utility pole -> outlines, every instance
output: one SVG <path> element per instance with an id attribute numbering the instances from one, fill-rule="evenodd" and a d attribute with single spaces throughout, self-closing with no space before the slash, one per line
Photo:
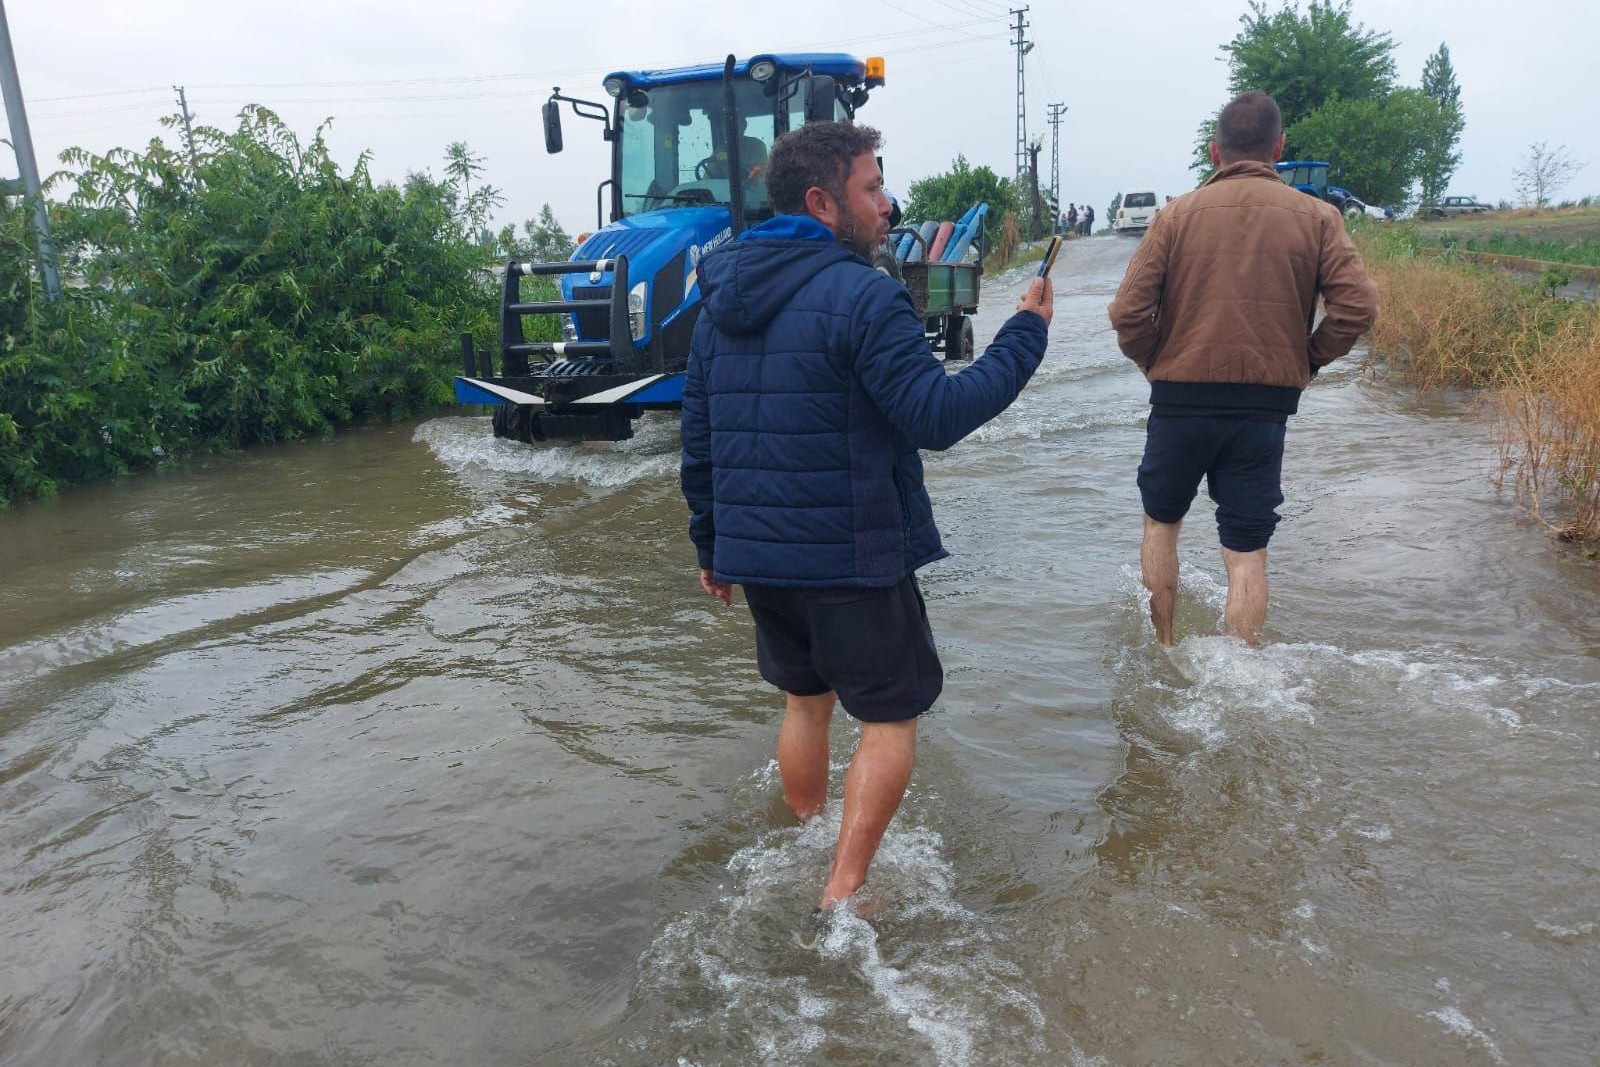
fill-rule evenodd
<path id="1" fill-rule="evenodd" d="M 1062 117 L 1067 109 L 1063 102 L 1047 104 L 1050 113 L 1049 122 L 1052 128 L 1052 166 L 1050 183 L 1051 197 L 1053 204 L 1052 212 L 1059 213 L 1060 187 L 1060 169 L 1059 136 Z M 1056 220 L 1053 216 L 1050 229 L 1055 232 Z"/>
<path id="2" fill-rule="evenodd" d="M 60 296 L 60 282 L 49 232 L 49 221 L 24 106 L 19 77 L 3 2 L 0 0 L 0 84 L 24 192 L 32 204 L 41 278 L 47 300 L 53 301 Z"/>
<path id="3" fill-rule="evenodd" d="M 1017 51 L 1017 125 L 1015 171 L 1016 180 L 1020 183 L 1028 172 L 1028 144 L 1026 128 L 1026 111 L 1024 57 L 1033 48 L 1033 43 L 1025 39 L 1025 31 L 1028 26 L 1025 15 L 1029 8 L 1025 6 L 1019 9 L 1011 9 L 1010 13 L 1016 18 L 1012 28 L 1016 35 L 1013 43 Z"/>
<path id="4" fill-rule="evenodd" d="M 1042 148 L 1042 143 L 1034 143 L 1029 148 L 1029 176 L 1030 182 L 1033 220 L 1032 225 L 1032 239 L 1038 240 L 1043 237 L 1042 220 L 1043 213 L 1038 175 L 1038 155 Z"/>
<path id="5" fill-rule="evenodd" d="M 193 116 L 187 105 L 185 87 L 181 86 L 173 86 L 176 92 L 185 129 L 185 143 L 191 165 L 191 175 L 197 168 L 197 162 L 191 122 Z"/>

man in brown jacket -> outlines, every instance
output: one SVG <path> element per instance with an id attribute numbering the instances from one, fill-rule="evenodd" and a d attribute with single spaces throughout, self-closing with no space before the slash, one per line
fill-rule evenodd
<path id="1" fill-rule="evenodd" d="M 1265 92 L 1246 92 L 1222 109 L 1210 153 L 1217 172 L 1203 187 L 1163 206 L 1134 255 L 1109 312 L 1122 352 L 1142 368 L 1151 385 L 1151 411 L 1138 481 L 1145 513 L 1141 562 L 1157 639 L 1170 645 L 1178 575 L 1177 541 L 1181 523 L 1204 477 L 1213 500 L 1228 579 L 1226 632 L 1255 644 L 1267 611 L 1266 548 L 1277 521 L 1285 427 L 1312 375 L 1346 353 L 1375 320 L 1377 295 L 1336 209 L 1283 183 L 1272 166 L 1284 149 L 1279 108 Z M 1313 330 L 1318 295 L 1324 300 L 1325 317 Z"/>

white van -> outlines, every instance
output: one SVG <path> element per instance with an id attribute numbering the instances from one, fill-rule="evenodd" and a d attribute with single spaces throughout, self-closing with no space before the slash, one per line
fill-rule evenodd
<path id="1" fill-rule="evenodd" d="M 1160 200 L 1154 191 L 1133 191 L 1125 193 L 1115 217 L 1112 221 L 1112 230 L 1117 233 L 1142 233 L 1150 224 L 1159 210 Z"/>

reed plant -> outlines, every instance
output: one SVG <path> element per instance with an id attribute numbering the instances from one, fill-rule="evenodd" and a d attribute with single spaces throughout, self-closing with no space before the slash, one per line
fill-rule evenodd
<path id="1" fill-rule="evenodd" d="M 1402 228 L 1384 231 L 1368 227 L 1357 234 L 1369 270 L 1380 288 L 1381 314 L 1370 336 L 1370 360 L 1382 362 L 1420 390 L 1456 387 L 1479 389 L 1494 420 L 1502 483 L 1509 483 L 1532 515 L 1564 539 L 1600 544 L 1600 309 L 1591 301 L 1559 299 L 1540 286 L 1485 268 L 1420 254 L 1415 236 Z"/>

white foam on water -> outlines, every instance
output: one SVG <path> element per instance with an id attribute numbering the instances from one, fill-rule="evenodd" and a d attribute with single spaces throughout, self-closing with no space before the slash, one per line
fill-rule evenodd
<path id="1" fill-rule="evenodd" d="M 1198 625 L 1221 627 L 1227 587 L 1209 574 L 1186 564 L 1181 566 L 1177 626 L 1181 639 L 1169 650 L 1157 645 L 1148 618 L 1149 596 L 1132 564 L 1122 567 L 1120 586 L 1129 609 L 1139 612 L 1143 643 L 1122 653 L 1122 669 L 1145 675 L 1145 684 L 1154 691 L 1153 707 L 1160 721 L 1212 748 L 1228 740 L 1231 727 L 1295 721 L 1313 725 L 1325 705 L 1346 713 L 1372 706 L 1415 719 L 1439 718 L 1470 721 L 1513 734 L 1600 702 L 1600 685 L 1525 674 L 1516 664 L 1495 661 L 1463 650 L 1430 646 L 1407 650 L 1366 650 L 1351 652 L 1328 644 L 1267 642 L 1256 648 L 1218 634 L 1194 633 L 1198 619 L 1215 614 Z M 1391 840 L 1393 829 L 1380 824 L 1353 831 L 1377 841 Z M 1182 683 L 1171 685 L 1158 665 L 1163 655 Z"/>
<path id="2" fill-rule="evenodd" d="M 470 513 L 428 523 L 413 530 L 408 539 L 408 547 L 421 548 L 456 539 L 469 534 L 511 525 L 526 516 L 527 511 L 504 503 L 491 503 Z M 527 503 L 530 511 L 537 503 L 537 497 L 525 496 L 517 501 Z"/>
<path id="3" fill-rule="evenodd" d="M 1041 405 L 1018 405 L 975 430 L 966 440 L 991 443 L 1020 440 L 1035 440 L 1084 431 L 1143 425 L 1147 413 L 1144 407 L 1114 407 L 1091 410 L 1079 410 L 1055 404 Z"/>
<path id="4" fill-rule="evenodd" d="M 647 416 L 636 423 L 636 437 L 624 442 L 540 443 L 530 444 L 495 438 L 487 418 L 445 417 L 421 424 L 415 432 L 413 439 L 428 446 L 443 465 L 460 474 L 512 475 L 547 483 L 577 482 L 607 488 L 670 476 L 679 468 L 676 420 Z"/>
<path id="5" fill-rule="evenodd" d="M 1006 934 L 954 898 L 956 878 L 936 830 L 909 822 L 904 808 L 880 847 L 861 906 L 876 912 L 870 920 L 858 914 L 854 900 L 819 918 L 813 941 L 805 926 L 827 871 L 839 828 L 840 806 L 836 801 L 805 826 L 768 831 L 729 859 L 727 885 L 703 906 L 670 922 L 641 958 L 639 989 L 656 1004 L 665 1030 L 649 1039 L 675 1048 L 712 1046 L 728 1050 L 727 1058 L 698 1054 L 701 1063 L 749 1062 L 734 1050 L 758 1050 L 758 1062 L 795 1063 L 831 1040 L 855 1049 L 904 1050 L 907 1040 L 920 1040 L 940 1067 L 976 1067 L 985 1062 L 1033 1062 L 1044 1054 L 1045 1017 L 1020 968 L 1005 956 Z M 756 779 L 772 777 L 772 765 L 755 772 Z"/>
<path id="6" fill-rule="evenodd" d="M 1579 923 L 1571 927 L 1537 920 L 1534 925 L 1536 930 L 1558 941 L 1569 942 L 1595 934 L 1600 928 L 1600 924 L 1592 921 Z"/>
<path id="7" fill-rule="evenodd" d="M 1457 1008 L 1449 1006 L 1427 1013 L 1428 1016 L 1438 1020 L 1451 1032 L 1466 1039 L 1478 1042 L 1485 1048 L 1497 1064 L 1505 1062 L 1495 1042 L 1482 1031 L 1463 1013 Z"/>

